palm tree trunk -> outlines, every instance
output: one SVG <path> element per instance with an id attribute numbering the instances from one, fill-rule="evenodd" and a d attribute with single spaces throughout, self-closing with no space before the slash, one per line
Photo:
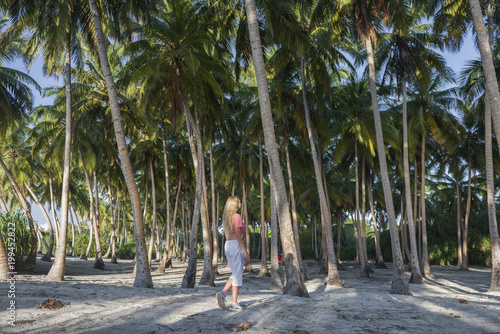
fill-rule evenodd
<path id="1" fill-rule="evenodd" d="M 255 0 L 245 0 L 245 4 L 249 36 L 257 82 L 259 100 L 265 143 L 267 151 L 270 168 L 270 175 L 274 182 L 276 199 L 279 218 L 281 238 L 283 246 L 285 267 L 286 284 L 282 293 L 298 296 L 308 296 L 307 289 L 300 275 L 297 251 L 295 244 L 289 206 L 286 194 L 286 189 L 282 172 L 280 166 L 279 155 L 276 142 L 274 128 L 271 111 L 271 107 L 261 43 Z"/>
<path id="2" fill-rule="evenodd" d="M 374 237 L 376 252 L 377 261 L 376 266 L 377 269 L 387 269 L 387 268 L 384 262 L 380 245 L 380 236 L 377 224 L 376 215 L 375 216 L 373 197 L 372 191 L 373 189 L 372 185 L 371 176 L 369 176 L 369 179 L 368 184 L 370 189 L 368 191 L 370 209 L 373 221 L 374 233 Z"/>
<path id="3" fill-rule="evenodd" d="M 489 292 L 500 291 L 500 247 L 494 196 L 495 189 L 494 188 L 493 158 L 492 145 L 492 117 L 490 104 L 486 100 L 485 117 L 485 136 L 486 166 L 487 200 L 491 244 L 492 260 L 492 269 L 491 280 Z M 493 16 L 491 0 L 488 0 L 488 5 L 487 10 L 488 16 L 489 36 L 490 47 L 492 50 L 493 36 Z M 488 101 L 488 94 L 486 94 L 486 98 Z"/>
<path id="4" fill-rule="evenodd" d="M 171 232 L 175 233 L 175 229 L 175 225 L 177 213 L 180 194 L 180 192 L 182 184 L 182 180 L 183 179 L 179 178 L 177 189 L 176 202 L 175 200 L 174 211 L 172 218 L 172 225 L 171 230 L 167 230 L 167 243 L 165 251 L 161 262 L 159 266 L 156 271 L 160 273 L 165 273 L 165 269 L 166 269 L 169 258 L 171 258 L 171 251 L 170 234 Z M 170 262 L 169 268 L 173 268 Z M 175 234 L 174 235 L 173 237 L 175 238 Z"/>
<path id="5" fill-rule="evenodd" d="M 356 173 L 355 180 L 355 219 L 353 219 L 353 225 L 355 233 L 356 243 L 358 254 L 360 266 L 360 277 L 369 277 L 369 272 L 366 266 L 366 262 L 364 256 L 364 252 L 363 250 L 361 232 L 359 216 L 359 166 L 357 148 L 358 148 L 357 139 L 356 137 L 355 142 L 355 175 Z"/>
<path id="6" fill-rule="evenodd" d="M 218 221 L 216 218 L 215 187 L 214 169 L 213 158 L 213 144 L 211 139 L 210 142 L 210 157 L 209 155 L 210 163 L 210 170 L 211 192 L 211 198 L 212 220 L 212 237 L 213 245 L 212 262 L 213 268 L 212 270 L 214 275 L 219 275 L 218 269 L 218 265 L 219 260 L 218 256 L 219 252 L 218 235 L 218 225 L 219 227 Z"/>
<path id="7" fill-rule="evenodd" d="M 468 175 L 468 185 L 467 198 L 466 211 L 465 218 L 463 226 L 462 243 L 462 261 L 461 265 L 459 269 L 462 270 L 468 270 L 468 254 L 467 250 L 468 246 L 467 247 L 468 239 L 468 226 L 470 214 L 471 198 L 471 171 L 472 169 L 471 160 L 469 160 Z"/>
<path id="8" fill-rule="evenodd" d="M 104 264 L 102 256 L 102 250 L 100 240 L 100 232 L 99 228 L 100 222 L 99 203 L 98 186 L 96 171 L 94 168 L 93 173 L 95 196 L 95 207 L 96 205 L 94 224 L 95 248 L 95 257 L 94 268 L 102 270 L 104 269 Z"/>
<path id="9" fill-rule="evenodd" d="M 247 195 L 246 184 L 244 180 L 243 182 L 243 187 L 242 185 L 243 195 L 243 213 L 245 221 L 246 228 L 245 229 L 245 244 L 248 254 L 251 254 L 250 243 L 250 229 L 248 216 L 247 203 Z M 253 272 L 252 268 L 251 261 L 249 263 L 245 265 L 244 270 L 246 272 Z"/>
<path id="10" fill-rule="evenodd" d="M 318 160 L 318 156 L 314 139 L 310 117 L 306 91 L 305 72 L 305 61 L 302 57 L 301 62 L 301 68 L 302 90 L 305 116 L 308 135 L 313 161 L 318 192 L 323 215 L 325 220 L 326 234 L 326 240 L 328 255 L 328 277 L 327 284 L 330 285 L 343 286 L 338 273 L 336 262 L 336 258 L 333 241 L 333 237 L 331 219 L 331 215 L 326 200 L 325 189 L 322 178 L 321 167 Z"/>
<path id="11" fill-rule="evenodd" d="M 297 250 L 298 255 L 299 267 L 302 278 L 304 281 L 307 280 L 307 275 L 303 261 L 300 247 L 300 243 L 298 223 L 297 216 L 296 203 L 294 193 L 293 180 L 291 167 L 290 160 L 290 156 L 288 146 L 288 139 L 285 142 L 285 151 L 287 167 L 288 176 L 289 182 L 290 196 L 292 219 L 294 234 L 295 242 Z"/>
<path id="12" fill-rule="evenodd" d="M 274 184 L 271 178 L 271 192 L 270 196 L 271 208 L 271 275 L 270 290 L 282 291 L 283 287 L 280 275 L 279 274 L 278 249 L 278 231 L 276 203 L 276 198 L 274 195 Z"/>
<path id="13" fill-rule="evenodd" d="M 460 192 L 458 176 L 457 177 L 456 189 L 457 191 L 457 236 L 458 240 L 457 244 L 458 248 L 458 261 L 457 266 L 461 267 L 463 258 L 462 253 L 462 241 L 461 228 L 462 224 L 461 201 L 461 192 Z"/>
<path id="14" fill-rule="evenodd" d="M 25 182 L 25 187 L 29 192 L 33 199 L 39 206 L 50 230 L 50 240 L 48 248 L 47 246 L 47 251 L 44 256 L 42 256 L 41 260 L 46 261 L 50 261 L 52 255 L 54 240 L 54 233 L 50 219 L 43 205 L 33 191 L 30 186 L 26 183 Z"/>
<path id="15" fill-rule="evenodd" d="M 372 101 L 375 127 L 379 162 L 380 166 L 382 183 L 386 205 L 391 238 L 391 245 L 393 256 L 393 277 L 391 287 L 391 293 L 398 294 L 411 295 L 408 283 L 406 279 L 400 246 L 397 228 L 392 194 L 387 165 L 380 113 L 378 105 L 375 78 L 375 70 L 373 52 L 370 36 L 365 41 L 368 59 L 370 92 Z"/>
<path id="16" fill-rule="evenodd" d="M 0 281 L 6 281 L 10 279 L 11 279 L 11 275 L 15 270 L 14 266 L 13 265 L 9 265 L 7 248 L 1 231 L 0 229 Z M 13 274 L 12 277 L 16 277 Z"/>
<path id="17" fill-rule="evenodd" d="M 421 183 L 420 196 L 421 218 L 422 244 L 422 257 L 421 270 L 424 276 L 427 277 L 431 276 L 429 261 L 428 246 L 427 235 L 426 216 L 425 195 L 426 197 L 425 188 L 425 182 L 426 168 L 425 164 L 426 144 L 426 137 L 425 132 L 422 136 L 422 141 L 421 145 L 422 149 L 421 162 Z"/>
<path id="18" fill-rule="evenodd" d="M 150 176 L 152 187 L 152 196 L 153 214 L 151 228 L 150 245 L 148 253 L 148 260 L 149 266 L 151 266 L 153 247 L 155 240 L 155 236 L 157 225 L 156 199 L 155 182 L 152 157 L 149 157 L 149 164 Z M 157 250 L 160 251 L 160 249 Z"/>
<path id="19" fill-rule="evenodd" d="M 100 62 L 107 88 L 110 105 L 117 144 L 123 173 L 130 197 L 134 222 L 134 230 L 136 249 L 136 273 L 134 283 L 134 287 L 143 287 L 152 288 L 153 286 L 150 270 L 147 259 L 147 254 L 145 238 L 144 225 L 141 214 L 141 206 L 138 189 L 136 184 L 125 138 L 118 99 L 117 91 L 109 64 L 107 53 L 105 36 L 103 32 L 98 10 L 96 0 L 89 0 L 90 9 L 94 24 L 97 40 Z"/>
<path id="20" fill-rule="evenodd" d="M 116 245 L 115 247 L 116 239 L 116 233 L 117 235 L 116 226 L 116 217 L 113 211 L 113 199 L 111 187 L 111 181 L 109 173 L 108 173 L 107 177 L 108 187 L 108 193 L 110 204 L 110 213 L 111 233 L 111 237 L 110 244 L 111 254 L 112 258 L 110 262 L 115 264 L 117 263 L 116 254 Z M 119 203 L 116 204 L 119 205 Z"/>
<path id="21" fill-rule="evenodd" d="M 421 265 L 421 227 L 419 224 L 419 218 L 417 214 L 418 212 L 418 174 L 417 159 L 415 155 L 414 162 L 414 186 L 413 190 L 414 192 L 413 199 L 414 201 L 413 206 L 414 220 L 415 228 L 418 229 L 418 234 L 416 238 L 417 244 L 417 257 L 419 260 L 420 267 Z"/>
<path id="22" fill-rule="evenodd" d="M 477 38 L 481 55 L 484 77 L 485 75 L 486 89 L 493 119 L 494 128 L 496 134 L 500 134 L 500 97 L 499 88 L 492 56 L 492 50 L 489 43 L 484 23 L 483 14 L 480 1 L 478 0 L 469 0 L 469 3 L 472 15 L 474 28 Z M 500 135 L 496 135 L 497 143 L 500 150 Z"/>
<path id="23" fill-rule="evenodd" d="M 412 209 L 410 176 L 409 161 L 408 134 L 407 111 L 406 83 L 404 73 L 401 85 L 403 98 L 403 163 L 404 167 L 405 189 L 406 206 L 409 232 L 410 237 L 411 257 L 411 274 L 410 283 L 423 284 L 423 279 L 420 270 L 415 229 L 415 224 Z"/>
<path id="24" fill-rule="evenodd" d="M 49 185 L 50 199 L 51 205 L 52 217 L 54 221 L 54 225 L 56 240 L 56 244 L 58 239 L 59 240 L 59 224 L 55 207 L 53 190 L 52 179 L 50 176 L 49 181 Z"/>
<path id="25" fill-rule="evenodd" d="M 262 253 L 261 264 L 259 274 L 259 276 L 266 276 L 270 275 L 269 270 L 267 264 L 267 252 L 268 254 L 267 245 L 267 241 L 268 237 L 265 217 L 264 206 L 264 182 L 263 161 L 262 142 L 259 138 L 259 145 L 260 179 L 260 207 L 261 223 Z"/>
<path id="26" fill-rule="evenodd" d="M 361 200 L 362 206 L 361 233 L 361 241 L 363 253 L 363 255 L 366 269 L 369 273 L 374 271 L 369 267 L 368 260 L 367 248 L 366 239 L 366 223 L 365 219 L 366 215 L 366 158 L 363 152 L 362 167 L 361 184 L 362 198 L 362 202 Z"/>

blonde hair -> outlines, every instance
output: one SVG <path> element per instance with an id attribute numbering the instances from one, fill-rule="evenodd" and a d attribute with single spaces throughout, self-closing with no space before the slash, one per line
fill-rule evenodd
<path id="1" fill-rule="evenodd" d="M 232 196 L 227 199 L 227 200 L 224 208 L 222 220 L 223 228 L 226 235 L 228 235 L 232 233 L 233 225 L 232 219 L 234 215 L 237 211 L 238 209 L 239 198 L 236 196 Z"/>

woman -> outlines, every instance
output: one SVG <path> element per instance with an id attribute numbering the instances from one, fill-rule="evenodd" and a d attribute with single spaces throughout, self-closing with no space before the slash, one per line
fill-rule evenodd
<path id="1" fill-rule="evenodd" d="M 242 285 L 242 277 L 244 265 L 250 261 L 249 255 L 242 240 L 242 236 L 245 232 L 245 228 L 243 224 L 241 216 L 237 212 L 241 207 L 241 202 L 237 196 L 232 196 L 227 199 L 224 209 L 222 220 L 224 231 L 226 237 L 225 250 L 226 257 L 232 274 L 229 278 L 223 290 L 216 294 L 218 304 L 221 308 L 226 309 L 226 294 L 232 286 L 232 302 L 227 309 L 231 311 L 238 311 L 243 310 L 237 301 L 239 289 Z"/>

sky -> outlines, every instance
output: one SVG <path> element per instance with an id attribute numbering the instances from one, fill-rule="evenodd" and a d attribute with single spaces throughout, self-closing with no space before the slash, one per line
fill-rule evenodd
<path id="1" fill-rule="evenodd" d="M 480 55 L 474 44 L 471 31 L 469 31 L 460 52 L 454 53 L 445 52 L 444 56 L 448 64 L 456 74 L 457 76 L 467 62 L 467 61 L 479 58 Z M 42 88 L 45 88 L 58 85 L 57 79 L 53 77 L 48 78 L 44 76 L 42 71 L 43 63 L 43 59 L 40 57 L 36 59 L 30 71 L 26 69 L 22 61 L 17 61 L 4 64 L 4 66 L 16 69 L 27 73 L 35 79 Z M 34 218 L 38 223 L 41 228 L 47 230 L 48 226 L 46 225 L 45 220 L 39 207 L 35 203 L 32 206 L 32 214 Z M 35 100 L 35 106 L 51 104 L 52 100 L 51 98 L 47 98 L 38 92 L 34 90 Z M 63 84 L 61 79 L 60 84 Z"/>

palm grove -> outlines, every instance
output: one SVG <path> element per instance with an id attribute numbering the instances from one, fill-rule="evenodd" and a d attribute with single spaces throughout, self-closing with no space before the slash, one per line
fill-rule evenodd
<path id="1" fill-rule="evenodd" d="M 303 258 L 319 259 L 328 284 L 341 286 L 342 259 L 358 259 L 362 278 L 373 272 L 369 259 L 374 257 L 376 268 L 385 269 L 384 260 L 393 262 L 392 293 L 411 294 L 409 283 L 424 284 L 423 277 L 431 275 L 430 264 L 455 264 L 465 271 L 470 263 L 492 265 L 491 291 L 500 291 L 500 253 L 495 205 L 495 182 L 498 187 L 500 137 L 494 136 L 500 129 L 500 96 L 495 72 L 498 62 L 496 26 L 500 23 L 495 1 L 462 0 L 436 1 L 361 0 L 317 1 L 187 1 L 3 0 L 0 42 L 0 138 L 0 199 L 4 237 L 0 237 L 0 276 L 5 279 L 9 271 L 5 226 L 14 219 L 20 221 L 26 264 L 36 264 L 36 252 L 44 252 L 43 260 L 53 262 L 47 279 L 64 280 L 66 255 L 95 256 L 95 268 L 105 269 L 104 258 L 135 257 L 134 287 L 152 287 L 151 263 L 158 261 L 157 271 L 165 273 L 173 256 L 189 263 L 181 286 L 194 288 L 197 258 L 203 256 L 203 271 L 199 284 L 212 285 L 223 255 L 223 235 L 219 225 L 222 203 L 234 193 L 242 198 L 242 215 L 249 226 L 244 241 L 253 257 L 262 259 L 260 275 L 271 275 L 270 287 L 292 295 L 308 296 Z M 61 86 L 43 89 L 53 100 L 52 105 L 34 106 L 32 89 L 41 89 L 30 76 L 2 65 L 19 58 L 29 67 L 41 56 L 45 75 L 60 77 Z M 442 52 L 459 50 L 468 30 L 474 31 L 482 58 L 468 62 L 461 73 L 452 73 Z M 284 254 L 285 285 L 278 274 L 278 249 Z M 46 221 L 34 221 L 30 205 L 39 205 Z M 410 281 L 406 280 L 404 264 L 412 271 Z"/>

